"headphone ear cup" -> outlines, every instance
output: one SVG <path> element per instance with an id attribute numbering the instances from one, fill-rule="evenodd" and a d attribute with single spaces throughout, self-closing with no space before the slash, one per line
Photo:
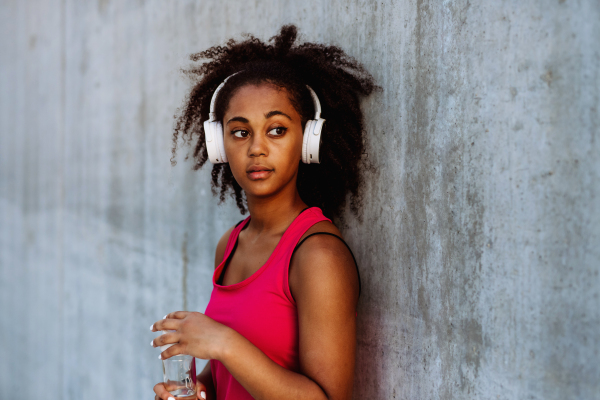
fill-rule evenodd
<path id="1" fill-rule="evenodd" d="M 220 121 L 212 121 L 208 120 L 204 122 L 205 140 L 209 160 L 214 164 L 227 163 L 228 161 L 224 150 L 223 133 L 222 125 Z"/>
<path id="2" fill-rule="evenodd" d="M 313 163 L 320 164 L 320 153 L 321 133 L 325 120 L 321 118 L 307 121 L 303 138 L 302 158 L 304 163 L 310 164 Z"/>
<path id="3" fill-rule="evenodd" d="M 218 122 L 215 122 L 215 140 L 217 147 L 218 152 L 219 151 L 220 155 L 221 163 L 228 163 L 228 160 L 225 152 L 224 145 L 224 133 L 223 129 L 222 124 L 219 120 Z"/>

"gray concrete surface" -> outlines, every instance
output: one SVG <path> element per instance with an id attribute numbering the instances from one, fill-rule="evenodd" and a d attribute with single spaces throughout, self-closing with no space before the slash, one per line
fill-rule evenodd
<path id="1" fill-rule="evenodd" d="M 283 23 L 297 23 L 306 40 L 338 44 L 372 71 L 383 90 L 365 101 L 368 159 L 375 169 L 365 171 L 366 189 L 362 222 L 347 212 L 339 222 L 359 259 L 364 289 L 359 312 L 359 342 L 355 399 L 600 399 L 600 239 L 599 179 L 600 171 L 600 4 L 597 0 L 431 1 L 142 1 L 11 0 L 0 6 L 0 399 L 149 399 L 162 371 L 147 326 L 173 309 L 203 310 L 209 297 L 213 250 L 219 234 L 241 217 L 231 202 L 219 207 L 209 191 L 208 171 L 193 172 L 183 161 L 173 168 L 169 164 L 172 117 L 189 87 L 177 70 L 187 64 L 187 55 L 247 31 L 268 39 Z"/>

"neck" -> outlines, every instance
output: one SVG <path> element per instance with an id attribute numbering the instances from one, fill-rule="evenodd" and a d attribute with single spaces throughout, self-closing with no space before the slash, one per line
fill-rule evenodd
<path id="1" fill-rule="evenodd" d="M 247 199 L 248 209 L 251 216 L 251 220 L 247 228 L 248 229 L 257 233 L 270 232 L 277 234 L 283 232 L 307 205 L 301 199 L 295 185 L 293 185 L 293 190 L 283 191 L 272 196 L 264 198 L 256 198 L 250 197 Z"/>

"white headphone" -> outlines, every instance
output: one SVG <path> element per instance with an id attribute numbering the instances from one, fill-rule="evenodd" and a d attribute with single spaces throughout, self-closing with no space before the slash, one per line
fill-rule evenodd
<path id="1" fill-rule="evenodd" d="M 216 99 L 219 92 L 223 87 L 229 78 L 240 72 L 237 72 L 226 78 L 216 89 L 212 97 L 210 105 L 209 119 L 204 122 L 205 140 L 209 160 L 214 164 L 223 163 L 228 162 L 224 147 L 223 130 L 222 123 L 216 119 L 215 106 Z M 325 120 L 320 118 L 321 106 L 318 97 L 311 87 L 307 85 L 312 98 L 315 110 L 315 118 L 312 120 L 308 120 L 305 126 L 303 137 L 302 156 L 302 161 L 307 164 L 316 163 L 320 163 L 319 154 L 322 128 Z"/>

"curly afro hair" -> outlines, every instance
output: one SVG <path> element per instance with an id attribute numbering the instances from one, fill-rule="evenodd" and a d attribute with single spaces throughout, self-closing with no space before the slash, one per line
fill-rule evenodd
<path id="1" fill-rule="evenodd" d="M 369 95 L 376 88 L 372 76 L 354 59 L 346 54 L 338 47 L 312 43 L 296 44 L 297 28 L 292 25 L 283 26 L 278 34 L 265 43 L 250 35 L 245 36 L 245 41 L 229 40 L 225 46 L 216 46 L 190 56 L 192 61 L 209 60 L 198 66 L 183 71 L 196 82 L 188 95 L 182 113 L 177 117 L 173 135 L 172 162 L 174 166 L 178 139 L 193 147 L 194 171 L 203 166 L 208 159 L 203 122 L 209 118 L 210 100 L 217 87 L 230 75 L 239 72 L 230 78 L 219 93 L 215 106 L 217 118 L 222 120 L 230 100 L 237 89 L 247 84 L 269 83 L 286 89 L 292 104 L 302 118 L 303 127 L 307 120 L 312 119 L 315 111 L 307 85 L 316 92 L 322 107 L 322 116 L 325 120 L 320 151 L 321 164 L 299 164 L 297 187 L 302 200 L 309 206 L 319 206 L 329 218 L 337 214 L 344 205 L 347 193 L 350 193 L 350 207 L 356 215 L 361 203 L 359 192 L 361 181 L 359 166 L 364 149 L 363 136 L 363 115 L 360 108 L 359 97 Z M 231 194 L 242 214 L 247 211 L 243 190 L 235 180 L 228 164 L 214 164 L 212 171 L 212 192 L 224 201 L 226 195 Z"/>

